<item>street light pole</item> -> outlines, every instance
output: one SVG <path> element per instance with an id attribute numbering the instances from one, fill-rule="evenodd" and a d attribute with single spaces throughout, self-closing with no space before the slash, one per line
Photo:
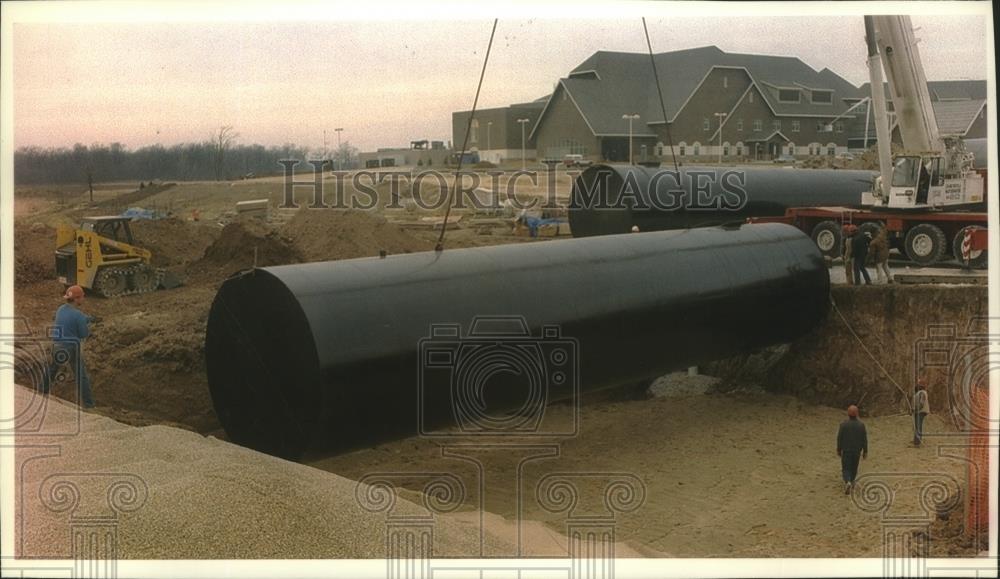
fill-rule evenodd
<path id="1" fill-rule="evenodd" d="M 633 164 L 633 141 L 632 137 L 633 131 L 633 120 L 638 120 L 640 117 L 640 115 L 634 113 L 632 114 L 624 114 L 621 118 L 628 121 L 628 134 L 629 154 L 629 158 L 628 160 L 630 165 Z"/>
<path id="2" fill-rule="evenodd" d="M 721 112 L 715 112 L 715 116 L 719 117 L 719 160 L 718 162 L 720 166 L 722 163 L 722 156 L 723 152 L 722 150 L 723 136 L 722 131 L 725 118 L 727 115 L 727 113 Z"/>
<path id="3" fill-rule="evenodd" d="M 529 120 L 528 118 L 522 118 L 516 120 L 521 125 L 522 139 L 522 149 L 521 153 L 522 161 L 522 171 L 526 170 L 526 146 L 525 127 Z"/>
<path id="4" fill-rule="evenodd" d="M 488 121 L 487 126 L 487 151 L 490 152 L 491 150 L 491 127 L 493 123 L 492 121 Z"/>
<path id="5" fill-rule="evenodd" d="M 336 128 L 333 130 L 337 133 L 338 147 L 337 151 L 338 159 L 338 170 L 342 170 L 342 162 L 339 157 L 341 150 L 341 132 L 345 129 L 341 128 Z"/>

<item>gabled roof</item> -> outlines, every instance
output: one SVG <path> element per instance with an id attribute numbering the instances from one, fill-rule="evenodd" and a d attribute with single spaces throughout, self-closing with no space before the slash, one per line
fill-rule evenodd
<path id="1" fill-rule="evenodd" d="M 984 80 L 954 80 L 950 81 L 928 81 L 928 87 L 934 99 L 938 100 L 985 100 L 988 98 L 987 89 L 987 82 Z"/>
<path id="2" fill-rule="evenodd" d="M 862 98 L 857 88 L 828 69 L 816 71 L 797 58 L 792 57 L 726 53 L 714 45 L 654 55 L 667 116 L 672 122 L 713 68 L 730 68 L 747 72 L 776 115 L 834 116 L 846 110 L 843 98 Z M 566 78 L 560 80 L 559 88 L 568 93 L 596 135 L 623 134 L 626 130 L 622 115 L 636 113 L 640 114 L 640 122 L 633 124 L 634 135 L 654 134 L 644 125 L 663 123 L 663 116 L 648 54 L 598 51 L 574 68 Z M 799 103 L 779 103 L 776 87 L 808 87 L 820 90 L 833 90 L 833 104 L 812 104 L 806 88 Z"/>
<path id="3" fill-rule="evenodd" d="M 964 100 L 962 101 L 951 101 L 933 102 L 932 106 L 940 134 L 944 136 L 964 136 L 985 106 L 986 100 Z"/>
<path id="4" fill-rule="evenodd" d="M 927 81 L 928 88 L 932 101 L 977 100 L 984 100 L 988 98 L 987 84 L 986 80 L 946 80 L 944 81 Z M 870 82 L 863 83 L 859 90 L 865 96 L 870 96 Z M 884 83 L 886 97 L 889 98 L 888 84 Z"/>
<path id="5" fill-rule="evenodd" d="M 931 103 L 934 114 L 941 136 L 964 136 L 971 127 L 980 113 L 986 105 L 987 100 L 956 100 L 952 101 L 936 101 Z M 850 130 L 853 138 L 861 137 L 864 132 L 864 124 L 865 115 L 861 114 L 857 122 L 853 123 Z M 875 140 L 875 128 L 873 114 L 869 119 L 869 135 L 871 139 Z M 892 128 L 896 127 L 895 121 Z"/>

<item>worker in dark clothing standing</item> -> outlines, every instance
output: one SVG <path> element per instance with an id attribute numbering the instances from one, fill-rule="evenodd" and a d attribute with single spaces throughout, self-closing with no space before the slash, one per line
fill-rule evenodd
<path id="1" fill-rule="evenodd" d="M 89 323 L 95 319 L 82 313 L 79 309 L 84 300 L 84 291 L 78 284 L 68 288 L 64 295 L 65 302 L 57 310 L 54 323 L 56 333 L 53 339 L 53 360 L 43 378 L 40 390 L 44 395 L 49 393 L 51 380 L 56 374 L 62 364 L 72 366 L 80 393 L 80 404 L 86 408 L 92 408 L 95 404 L 92 395 L 90 381 L 83 361 L 82 350 L 82 341 L 90 335 Z"/>
<path id="2" fill-rule="evenodd" d="M 840 424 L 837 439 L 837 454 L 841 457 L 842 475 L 845 485 L 844 494 L 850 494 L 855 480 L 857 476 L 860 459 L 867 457 L 868 449 L 868 440 L 865 425 L 858 418 L 858 407 L 851 404 L 848 408 L 848 419 Z"/>
<path id="3" fill-rule="evenodd" d="M 862 275 L 866 284 L 871 284 L 870 276 L 865 266 L 869 247 L 872 237 L 870 232 L 865 232 L 862 234 L 855 234 L 851 242 L 851 253 L 854 264 L 854 284 L 860 285 Z"/>
<path id="4" fill-rule="evenodd" d="M 918 379 L 915 393 L 913 406 L 914 420 L 914 437 L 913 444 L 918 447 L 921 445 L 923 436 L 923 424 L 926 417 L 930 413 L 929 406 L 928 395 L 926 389 L 926 380 L 922 377 Z"/>
<path id="5" fill-rule="evenodd" d="M 852 243 L 853 237 L 856 233 L 857 227 L 852 224 L 848 224 L 843 227 L 842 232 L 843 243 L 842 254 L 844 263 L 846 283 L 850 285 L 854 284 L 853 270 Z"/>

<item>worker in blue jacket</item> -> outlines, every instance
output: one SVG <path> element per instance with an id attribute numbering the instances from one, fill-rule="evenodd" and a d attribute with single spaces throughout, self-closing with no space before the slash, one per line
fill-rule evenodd
<path id="1" fill-rule="evenodd" d="M 44 395 L 49 393 L 51 379 L 63 364 L 67 364 L 73 369 L 80 392 L 80 404 L 86 408 L 92 408 L 95 404 L 93 399 L 89 377 L 86 370 L 82 353 L 82 342 L 90 335 L 89 324 L 94 318 L 86 315 L 79 309 L 83 302 L 85 295 L 83 289 L 78 285 L 73 285 L 67 289 L 64 295 L 65 303 L 58 308 L 54 320 L 52 361 L 43 379 L 41 390 Z"/>

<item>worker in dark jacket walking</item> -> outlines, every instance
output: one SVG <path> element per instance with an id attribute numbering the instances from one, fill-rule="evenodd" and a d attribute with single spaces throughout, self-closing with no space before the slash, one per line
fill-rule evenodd
<path id="1" fill-rule="evenodd" d="M 867 457 L 868 449 L 868 440 L 865 425 L 858 418 L 858 407 L 851 404 L 848 408 L 848 419 L 840 424 L 837 439 L 837 454 L 841 457 L 842 475 L 844 482 L 845 494 L 850 494 L 855 480 L 857 476 L 860 459 Z"/>
<path id="2" fill-rule="evenodd" d="M 853 280 L 855 285 L 860 285 L 862 275 L 866 284 L 871 284 L 871 279 L 866 267 L 866 263 L 869 246 L 872 240 L 871 232 L 864 232 L 863 234 L 859 232 L 852 238 L 851 245 L 851 252 L 854 265 L 854 269 Z"/>

